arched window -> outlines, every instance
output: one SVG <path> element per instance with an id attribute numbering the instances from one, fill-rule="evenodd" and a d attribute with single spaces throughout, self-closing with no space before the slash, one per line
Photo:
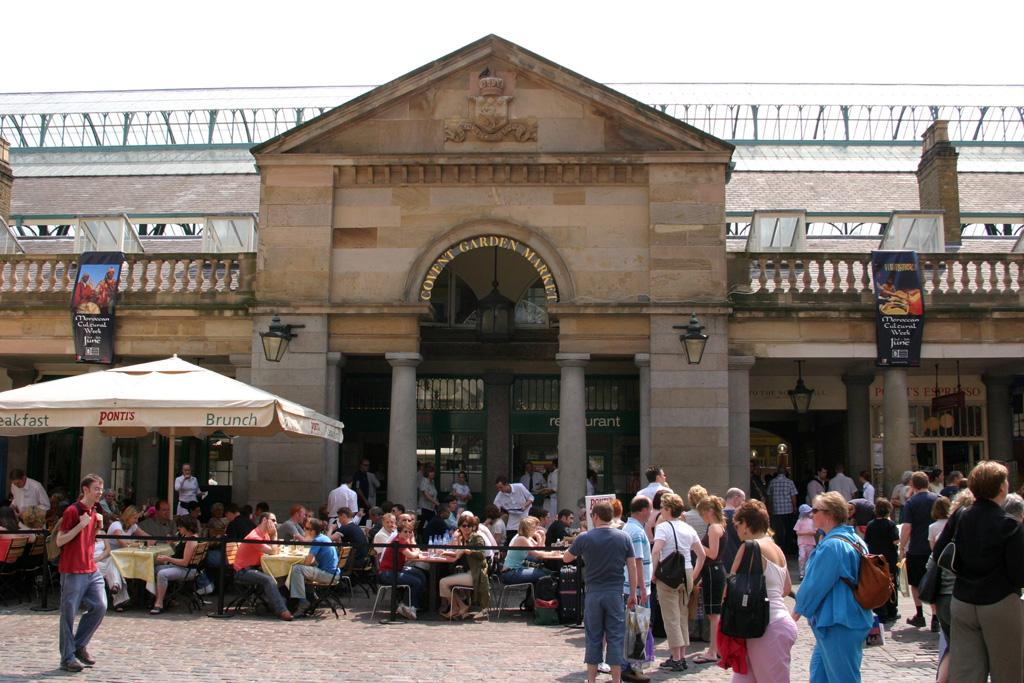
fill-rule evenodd
<path id="1" fill-rule="evenodd" d="M 546 292 L 542 280 L 538 277 L 530 286 L 516 304 L 514 320 L 516 327 L 547 327 L 549 323 L 547 311 L 547 301 Z"/>

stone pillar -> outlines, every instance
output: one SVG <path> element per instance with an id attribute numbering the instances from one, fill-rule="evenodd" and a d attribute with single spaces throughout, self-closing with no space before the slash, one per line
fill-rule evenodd
<path id="1" fill-rule="evenodd" d="M 324 415 L 337 419 L 340 415 L 340 402 L 341 370 L 345 361 L 344 355 L 338 352 L 327 352 L 326 358 Z M 324 469 L 321 488 L 321 499 L 326 502 L 328 493 L 338 486 L 340 450 L 341 444 L 325 439 L 323 440 L 324 456 L 323 461 Z"/>
<path id="2" fill-rule="evenodd" d="M 338 380 L 329 377 L 328 330 L 328 316 L 317 314 L 282 314 L 282 323 L 306 326 L 298 329 L 281 361 L 273 362 L 265 359 L 259 332 L 267 329 L 271 321 L 271 315 L 254 315 L 249 369 L 251 384 L 324 414 L 330 414 L 337 406 L 328 405 L 330 386 Z M 272 437 L 251 437 L 247 439 L 247 503 L 265 501 L 280 519 L 286 518 L 291 505 L 301 504 L 316 510 L 324 501 L 325 445 L 321 439 L 295 438 L 282 434 Z"/>
<path id="3" fill-rule="evenodd" d="M 641 482 L 645 481 L 644 474 L 647 468 L 651 466 L 651 459 L 650 442 L 651 436 L 650 425 L 650 397 L 651 387 L 650 354 L 646 353 L 635 354 L 634 360 L 639 370 L 639 422 L 640 456 L 639 469 Z"/>
<path id="4" fill-rule="evenodd" d="M 400 352 L 384 354 L 386 359 L 392 367 L 392 376 L 387 477 L 389 496 L 393 502 L 401 502 L 408 510 L 416 510 L 417 505 L 416 456 L 417 425 L 416 420 L 416 368 L 423 358 L 419 353 Z"/>
<path id="5" fill-rule="evenodd" d="M 724 492 L 730 485 L 730 418 L 728 348 L 728 314 L 715 309 L 706 309 L 697 313 L 708 337 L 707 346 L 700 364 L 690 366 L 679 340 L 680 332 L 672 326 L 688 323 L 689 313 L 651 315 L 651 455 L 653 462 L 665 470 L 669 484 L 675 491 L 684 493 L 693 485 L 699 483 L 715 493 Z"/>
<path id="6" fill-rule="evenodd" d="M 919 202 L 921 210 L 935 210 L 943 212 L 944 233 L 946 246 L 959 246 L 961 242 L 961 224 L 958 182 L 958 152 L 948 139 L 948 121 L 940 120 L 934 122 L 923 134 L 922 156 L 916 173 L 919 187 Z"/>
<path id="7" fill-rule="evenodd" d="M 249 497 L 249 449 L 250 437 L 233 437 L 232 442 L 232 501 L 240 506 L 253 503 Z M 235 368 L 234 379 L 248 384 L 252 384 L 252 372 L 251 368 L 252 356 L 248 354 L 232 354 L 229 358 L 231 363 Z"/>
<path id="8" fill-rule="evenodd" d="M 988 446 L 984 458 L 1004 461 L 1013 459 L 1012 412 L 1010 389 L 1013 381 L 1013 377 L 984 374 L 982 379 L 986 387 L 986 407 Z"/>
<path id="9" fill-rule="evenodd" d="M 847 464 L 847 473 L 856 481 L 857 473 L 863 470 L 872 473 L 871 452 L 870 413 L 869 390 L 875 376 L 871 374 L 843 374 L 842 379 L 846 387 L 847 427 L 847 448 L 849 460 Z"/>
<path id="10" fill-rule="evenodd" d="M 728 478 L 729 486 L 740 488 L 749 493 L 751 452 L 750 437 L 750 406 L 749 373 L 755 362 L 754 356 L 728 356 L 729 382 L 728 389 L 729 411 L 729 465 Z"/>
<path id="11" fill-rule="evenodd" d="M 104 481 L 105 489 L 111 482 L 112 448 L 113 439 L 105 436 L 98 427 L 85 427 L 83 431 L 80 466 L 80 478 L 89 473 L 98 474 Z M 90 366 L 89 372 L 98 372 L 107 368 L 100 366 Z"/>
<path id="12" fill-rule="evenodd" d="M 558 448 L 559 466 L 559 506 L 574 510 L 578 500 L 586 495 L 586 476 L 587 466 L 585 368 L 590 359 L 590 354 L 572 353 L 558 353 L 555 360 L 561 369 L 560 384 Z"/>
<path id="13" fill-rule="evenodd" d="M 510 423 L 511 405 L 510 387 L 513 381 L 513 375 L 505 373 L 484 373 L 485 389 L 485 404 L 487 408 L 486 443 L 486 455 L 487 461 L 486 478 L 482 483 L 484 498 L 491 490 L 491 483 L 500 474 L 512 477 L 511 448 L 511 427 Z"/>
<path id="14" fill-rule="evenodd" d="M 911 469 L 909 408 L 907 396 L 907 374 L 905 368 L 889 368 L 883 370 L 884 384 L 883 411 L 884 428 L 883 445 L 884 471 L 885 479 L 881 491 L 887 491 L 899 481 L 903 472 Z"/>
<path id="15" fill-rule="evenodd" d="M 6 496 L 10 489 L 10 482 L 8 478 L 10 470 L 15 468 L 29 471 L 28 464 L 28 445 L 29 437 L 24 436 L 20 437 L 7 437 L 8 456 L 6 471 L 0 472 L 0 481 L 4 482 L 4 488 L 0 495 Z M 11 383 L 11 389 L 15 389 L 30 385 L 35 382 L 37 374 L 35 368 L 23 369 L 8 368 L 7 373 Z"/>

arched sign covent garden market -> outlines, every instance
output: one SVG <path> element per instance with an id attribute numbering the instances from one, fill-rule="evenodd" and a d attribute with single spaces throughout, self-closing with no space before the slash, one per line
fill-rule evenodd
<path id="1" fill-rule="evenodd" d="M 500 248 L 515 252 L 527 260 L 533 267 L 543 283 L 546 299 L 550 302 L 557 302 L 559 298 L 558 290 L 553 276 L 547 264 L 531 247 L 517 240 L 502 235 L 483 235 L 463 240 L 446 250 L 432 263 L 421 285 L 420 300 L 430 301 L 436 279 L 450 262 L 460 255 L 481 248 Z"/>

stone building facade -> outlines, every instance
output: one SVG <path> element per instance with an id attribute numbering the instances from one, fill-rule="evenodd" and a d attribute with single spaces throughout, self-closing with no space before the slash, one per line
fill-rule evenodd
<path id="1" fill-rule="evenodd" d="M 804 470 L 841 462 L 888 485 L 910 467 L 1014 458 L 1016 378 L 1024 371 L 1024 322 L 1018 258 L 1009 239 L 961 244 L 961 224 L 972 220 L 961 196 L 956 149 L 942 123 L 929 127 L 917 171 L 875 181 L 876 205 L 857 215 L 877 218 L 878 208 L 944 211 L 947 253 L 931 255 L 923 368 L 875 370 L 874 311 L 864 264 L 878 241 L 810 242 L 799 255 L 753 252 L 734 229 L 756 210 L 787 206 L 759 195 L 765 187 L 782 187 L 813 213 L 833 179 L 814 187 L 798 173 L 747 173 L 742 164 L 768 146 L 735 145 L 492 35 L 258 144 L 250 152 L 258 177 L 237 157 L 238 172 L 177 177 L 198 204 L 211 188 L 231 188 L 233 201 L 258 211 L 259 250 L 226 259 L 204 254 L 184 238 L 177 253 L 156 237 L 143 238 L 148 254 L 129 258 L 145 272 L 124 295 L 117 348 L 125 362 L 176 352 L 346 422 L 345 445 L 278 439 L 234 439 L 230 493 L 238 501 L 266 500 L 280 510 L 297 501 L 315 505 L 366 457 L 385 480 L 387 498 L 416 506 L 416 462 L 435 464 L 443 488 L 465 470 L 479 502 L 492 496 L 494 477 L 558 458 L 560 502 L 577 501 L 588 488 L 629 496 L 651 463 L 662 465 L 677 489 L 699 482 L 712 491 L 748 486 L 751 468 Z M 66 372 L 70 341 L 60 285 L 0 287 L 0 352 L 13 385 Z M 77 180 L 20 176 L 15 163 L 13 215 L 77 215 L 85 211 L 58 208 Z M 951 428 L 929 429 L 928 392 L 960 381 L 972 391 Z M 259 336 L 274 316 L 301 328 L 281 363 L 264 359 Z M 511 306 L 515 330 L 499 341 L 481 336 L 483 304 L 495 292 Z M 156 439 L 134 445 L 134 473 L 140 492 L 157 489 Z M 116 445 L 100 433 L 81 435 L 81 469 L 103 469 Z M 696 313 L 709 340 L 699 364 L 688 363 L 678 330 Z M 796 379 L 798 359 L 815 396 L 811 414 L 794 416 L 786 392 Z M 11 439 L 8 465 L 46 460 L 49 446 Z M 234 275 L 211 289 L 180 276 L 198 267 L 217 270 L 219 258 Z M 973 213 L 1024 223 L 1024 205 L 992 200 L 992 209 Z M 63 262 L 37 240 L 25 239 L 41 274 Z M 122 206 L 112 199 L 108 207 L 156 223 L 165 212 Z M 846 173 L 833 196 L 868 178 Z M 847 212 L 830 207 L 816 212 L 832 221 Z M 986 180 L 1021 184 L 1021 173 Z"/>

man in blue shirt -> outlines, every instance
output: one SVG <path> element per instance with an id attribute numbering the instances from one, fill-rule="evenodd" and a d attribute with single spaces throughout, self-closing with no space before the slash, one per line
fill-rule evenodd
<path id="1" fill-rule="evenodd" d="M 645 527 L 651 513 L 652 503 L 646 496 L 637 495 L 630 504 L 630 517 L 623 528 L 632 545 L 634 557 L 628 560 L 623 573 L 624 580 L 623 593 L 628 600 L 630 593 L 629 565 L 632 564 L 637 578 L 637 590 L 634 594 L 637 604 L 646 607 L 651 586 L 651 545 L 646 533 Z M 644 673 L 634 670 L 627 661 L 623 669 L 622 679 L 626 681 L 642 682 L 651 680 Z"/>
<path id="2" fill-rule="evenodd" d="M 592 529 L 578 536 L 563 556 L 563 562 L 571 563 L 580 555 L 584 561 L 586 588 L 584 607 L 584 620 L 586 645 L 585 654 L 588 683 L 595 683 L 599 664 L 604 660 L 610 665 L 613 683 L 621 682 L 621 668 L 624 663 L 625 615 L 622 598 L 622 573 L 625 566 L 629 579 L 627 609 L 635 606 L 639 580 L 634 563 L 628 561 L 634 557 L 633 547 L 626 533 L 610 526 L 614 513 L 610 503 L 600 502 L 594 506 L 591 516 Z M 607 640 L 607 654 L 602 658 L 603 642 Z"/>
<path id="3" fill-rule="evenodd" d="M 338 553 L 331 539 L 324 533 L 326 529 L 326 523 L 317 519 L 311 519 L 308 524 L 315 535 L 313 540 L 317 545 L 310 546 L 308 554 L 302 563 L 294 565 L 291 570 L 289 580 L 291 597 L 298 600 L 295 614 L 302 617 L 311 605 L 306 598 L 306 581 L 310 580 L 325 584 L 330 583 L 339 572 L 338 563 Z"/>

